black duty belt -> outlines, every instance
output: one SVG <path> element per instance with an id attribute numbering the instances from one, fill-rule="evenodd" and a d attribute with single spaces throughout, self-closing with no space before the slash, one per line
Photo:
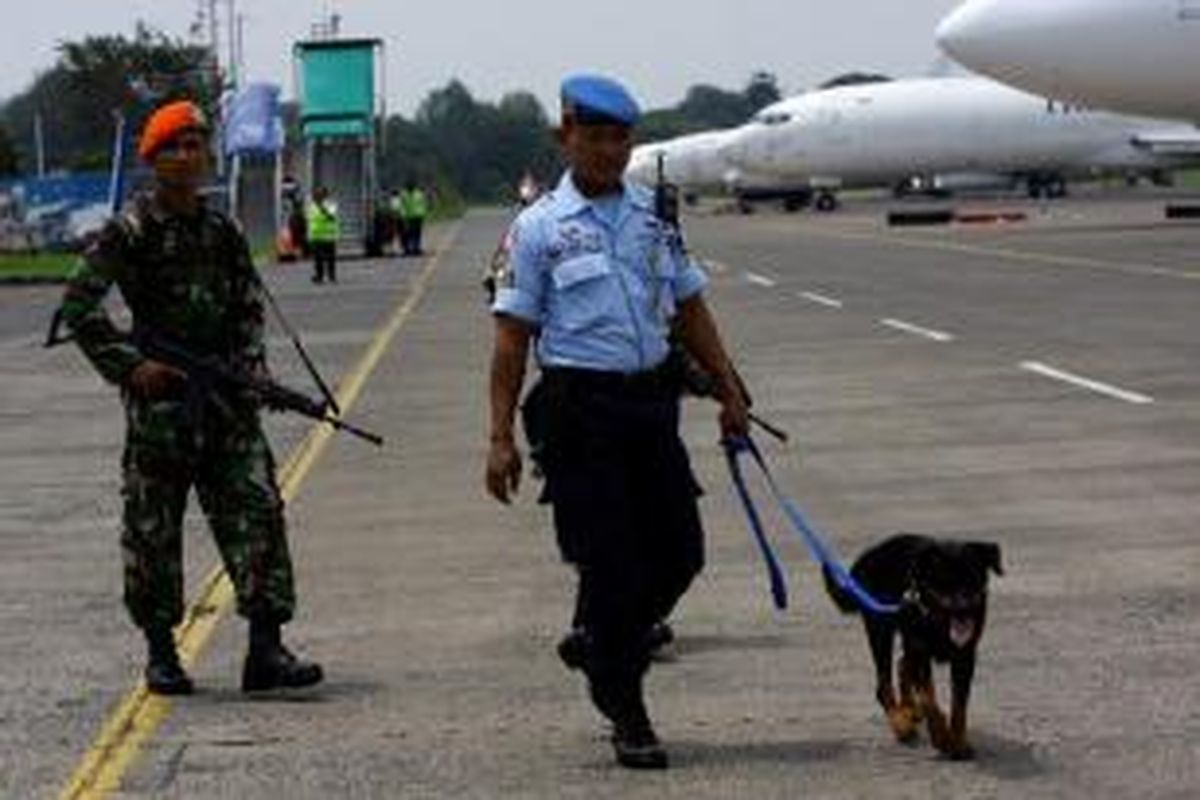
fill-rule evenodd
<path id="1" fill-rule="evenodd" d="M 590 391 L 613 392 L 627 392 L 641 394 L 647 394 L 678 391 L 677 374 L 665 364 L 653 369 L 629 373 L 569 367 L 543 367 L 541 376 L 550 386 L 554 384 L 577 387 Z"/>

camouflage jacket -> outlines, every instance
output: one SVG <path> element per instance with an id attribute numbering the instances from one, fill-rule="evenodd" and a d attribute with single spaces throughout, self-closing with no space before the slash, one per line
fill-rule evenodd
<path id="1" fill-rule="evenodd" d="M 130 373 L 144 358 L 127 332 L 117 330 L 103 304 L 111 285 L 116 284 L 132 315 L 132 328 L 145 327 L 198 353 L 221 358 L 237 368 L 252 371 L 265 370 L 263 292 L 243 234 L 229 218 L 202 205 L 194 216 L 170 215 L 144 199 L 132 210 L 108 222 L 67 282 L 61 317 L 90 361 L 106 380 L 122 386 Z"/>

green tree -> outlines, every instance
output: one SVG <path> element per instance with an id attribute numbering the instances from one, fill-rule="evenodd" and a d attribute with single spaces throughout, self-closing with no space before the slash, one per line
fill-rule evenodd
<path id="1" fill-rule="evenodd" d="M 386 122 L 386 139 L 380 170 L 385 187 L 399 186 L 410 175 L 426 183 L 449 187 L 471 201 L 511 201 L 517 183 L 527 170 L 544 182 L 558 169 L 557 151 L 546 114 L 536 97 L 527 92 L 514 92 L 503 97 L 498 104 L 479 103 L 461 82 L 455 80 L 429 94 L 421 104 L 413 121 L 394 116 Z"/>
<path id="2" fill-rule="evenodd" d="M 0 121 L 10 130 L 32 130 L 35 115 L 42 117 L 51 168 L 71 168 L 106 163 L 113 129 L 113 111 L 124 112 L 132 130 L 137 130 L 154 105 L 183 97 L 195 100 L 210 112 L 214 111 L 218 77 L 212 69 L 208 50 L 184 43 L 139 23 L 132 37 L 120 35 L 93 36 L 60 45 L 57 63 L 37 77 L 30 89 L 8 102 L 0 112 Z M 33 156 L 26 148 L 17 147 L 23 165 L 28 168 Z"/>
<path id="3" fill-rule="evenodd" d="M 873 73 L 852 72 L 837 76 L 820 85 L 820 89 L 827 89 L 845 86 L 851 86 L 886 82 L 890 82 L 892 79 L 885 75 Z"/>
<path id="4" fill-rule="evenodd" d="M 0 176 L 11 176 L 17 174 L 19 169 L 18 155 L 11 139 L 3 128 L 0 128 Z"/>
<path id="5" fill-rule="evenodd" d="M 644 113 L 636 131 L 637 141 L 642 142 L 650 142 L 661 141 L 683 135 L 701 129 L 676 108 L 651 110 Z"/>
<path id="6" fill-rule="evenodd" d="M 744 94 L 725 90 L 704 84 L 691 87 L 683 101 L 676 108 L 686 118 L 689 129 L 695 131 L 707 129 L 732 127 L 742 123 L 749 117 L 751 112 Z"/>
<path id="7" fill-rule="evenodd" d="M 716 128 L 727 128 L 740 125 L 760 109 L 782 99 L 776 76 L 763 70 L 753 73 L 745 88 L 740 92 L 730 91 L 706 84 L 694 85 L 688 91 L 683 101 L 671 108 L 651 110 L 644 114 L 637 132 L 638 142 L 661 141 L 683 135 Z"/>
<path id="8" fill-rule="evenodd" d="M 516 92 L 504 96 L 498 106 L 499 137 L 496 148 L 496 166 L 502 183 L 501 193 L 511 193 L 524 174 L 529 173 L 543 183 L 550 182 L 563 167 L 549 120 L 537 97 L 528 92 Z"/>
<path id="9" fill-rule="evenodd" d="M 748 111 L 751 114 L 782 99 L 782 95 L 775 75 L 765 71 L 758 71 L 753 74 L 743 94 Z"/>

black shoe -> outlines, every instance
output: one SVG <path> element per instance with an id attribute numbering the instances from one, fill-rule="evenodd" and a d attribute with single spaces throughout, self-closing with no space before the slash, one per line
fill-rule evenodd
<path id="1" fill-rule="evenodd" d="M 323 681 L 323 670 L 319 664 L 299 659 L 284 646 L 280 645 L 273 649 L 260 652 L 251 651 L 246 657 L 242 678 L 242 692 L 266 691 L 279 688 L 302 688 L 315 685 Z"/>
<path id="2" fill-rule="evenodd" d="M 151 661 L 146 667 L 144 673 L 146 685 L 149 691 L 155 694 L 170 696 L 191 695 L 194 691 L 194 684 L 192 680 L 177 662 L 173 663 Z"/>
<path id="3" fill-rule="evenodd" d="M 557 653 L 561 661 L 570 669 L 574 670 L 581 669 L 585 666 L 587 654 L 588 640 L 586 632 L 581 628 L 576 627 L 561 638 L 557 645 Z"/>
<path id="4" fill-rule="evenodd" d="M 250 647 L 244 663 L 242 679 L 242 692 L 266 691 L 278 688 L 301 688 L 315 685 L 323 680 L 323 670 L 319 664 L 299 659 L 282 644 L 279 624 L 268 621 L 250 621 Z"/>
<path id="5" fill-rule="evenodd" d="M 618 764 L 628 769 L 659 770 L 668 768 L 668 759 L 667 754 L 648 720 L 629 724 L 615 724 L 611 739 Z"/>
<path id="6" fill-rule="evenodd" d="M 189 695 L 194 692 L 194 683 L 183 669 L 179 661 L 173 638 L 170 631 L 161 631 L 147 632 L 149 656 L 144 672 L 145 683 L 149 691 L 156 694 L 172 696 Z"/>

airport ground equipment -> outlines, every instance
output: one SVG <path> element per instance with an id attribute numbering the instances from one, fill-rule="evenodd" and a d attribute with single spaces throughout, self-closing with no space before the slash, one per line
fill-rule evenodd
<path id="1" fill-rule="evenodd" d="M 376 160 L 379 147 L 379 118 L 385 113 L 383 103 L 383 42 L 378 39 L 325 39 L 298 42 L 294 50 L 304 154 L 304 189 L 308 194 L 317 186 L 326 186 L 338 206 L 341 218 L 340 251 L 358 254 L 371 251 L 372 222 L 378 193 Z"/>
<path id="2" fill-rule="evenodd" d="M 1165 215 L 1167 219 L 1200 219 L 1200 203 L 1180 204 L 1171 204 L 1166 206 Z"/>
<path id="3" fill-rule="evenodd" d="M 887 214 L 887 225 L 894 227 L 928 226 L 949 224 L 955 220 L 955 210 L 947 208 L 934 208 L 932 209 L 916 209 L 892 211 Z"/>

